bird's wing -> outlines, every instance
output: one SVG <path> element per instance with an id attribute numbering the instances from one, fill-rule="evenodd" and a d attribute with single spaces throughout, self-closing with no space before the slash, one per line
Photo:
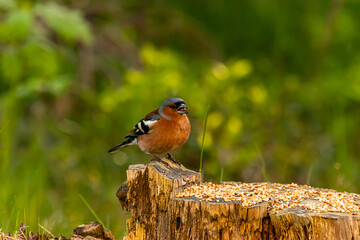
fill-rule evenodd
<path id="1" fill-rule="evenodd" d="M 147 115 L 134 126 L 133 130 L 126 135 L 125 138 L 129 138 L 136 137 L 140 135 L 147 134 L 151 131 L 151 126 L 156 122 L 161 119 L 161 117 L 158 112 L 158 110 L 155 110 L 153 111 Z"/>
<path id="2" fill-rule="evenodd" d="M 126 140 L 109 150 L 108 152 L 112 153 L 117 151 L 127 146 L 137 144 L 137 137 L 144 134 L 148 134 L 151 130 L 151 128 L 153 124 L 161 119 L 161 117 L 158 111 L 159 110 L 155 110 L 145 116 L 145 118 L 139 121 L 134 127 L 132 131 L 131 131 L 125 136 Z"/>

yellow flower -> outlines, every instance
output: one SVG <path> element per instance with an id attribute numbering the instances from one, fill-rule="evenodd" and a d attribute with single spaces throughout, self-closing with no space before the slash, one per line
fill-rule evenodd
<path id="1" fill-rule="evenodd" d="M 230 68 L 232 75 L 238 78 L 241 78 L 251 73 L 253 68 L 251 62 L 247 60 L 238 60 L 230 66 Z"/>

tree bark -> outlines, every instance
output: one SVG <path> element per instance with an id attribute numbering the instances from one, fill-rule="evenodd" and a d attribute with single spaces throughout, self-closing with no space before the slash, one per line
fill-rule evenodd
<path id="1" fill-rule="evenodd" d="M 265 202 L 257 204 L 251 207 L 243 207 L 240 202 L 213 202 L 201 201 L 197 198 L 177 198 L 176 195 L 187 187 L 201 182 L 201 174 L 169 162 L 169 166 L 159 162 L 152 162 L 147 165 L 131 165 L 127 171 L 127 181 L 119 188 L 117 195 L 123 208 L 130 212 L 131 218 L 127 220 L 127 234 L 123 240 L 138 239 L 360 239 L 360 216 L 344 213 L 314 213 L 302 208 L 287 208 L 280 211 L 268 211 L 269 203 Z"/>

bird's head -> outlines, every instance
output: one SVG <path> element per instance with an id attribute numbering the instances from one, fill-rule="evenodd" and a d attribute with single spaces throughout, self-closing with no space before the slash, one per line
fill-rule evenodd
<path id="1" fill-rule="evenodd" d="M 176 116 L 187 114 L 187 108 L 188 108 L 183 100 L 179 98 L 170 98 L 163 102 L 163 103 L 159 109 L 159 113 L 164 117 L 169 120 L 173 117 L 178 117 Z"/>

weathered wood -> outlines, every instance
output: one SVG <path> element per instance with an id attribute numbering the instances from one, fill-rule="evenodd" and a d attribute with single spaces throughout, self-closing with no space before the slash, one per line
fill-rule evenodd
<path id="1" fill-rule="evenodd" d="M 359 215 L 344 213 L 313 213 L 306 209 L 298 207 L 285 208 L 279 211 L 269 210 L 269 202 L 263 202 L 250 207 L 243 207 L 241 202 L 236 201 L 226 202 L 202 201 L 195 197 L 181 198 L 175 196 L 186 187 L 201 182 L 201 174 L 169 162 L 170 166 L 157 162 L 152 162 L 147 165 L 131 165 L 127 171 L 127 180 L 118 191 L 117 195 L 123 208 L 130 212 L 131 218 L 127 220 L 127 234 L 123 240 L 138 239 L 360 239 L 360 220 Z"/>
<path id="2" fill-rule="evenodd" d="M 83 224 L 74 229 L 74 233 L 70 238 L 70 240 L 115 240 L 115 238 L 111 231 L 109 229 L 104 231 L 102 224 L 98 222 L 89 222 L 91 223 Z"/>
<path id="3" fill-rule="evenodd" d="M 358 216 L 351 216 L 350 214 L 340 213 L 310 213 L 304 210 L 296 211 L 287 209 L 284 213 L 278 214 L 270 213 L 272 223 L 275 229 L 277 239 L 355 239 L 360 239 L 360 235 L 359 231 L 360 227 L 360 220 Z"/>
<path id="4" fill-rule="evenodd" d="M 172 220 L 168 210 L 169 202 L 179 192 L 186 186 L 196 183 L 200 183 L 201 179 L 201 174 L 195 172 L 179 166 L 169 161 L 170 167 L 158 162 L 152 162 L 148 165 L 131 165 L 127 171 L 127 187 L 123 185 L 117 193 L 117 195 L 123 208 L 126 209 L 136 218 L 127 219 L 127 236 L 123 239 L 169 239 L 169 232 L 163 230 L 170 228 L 169 224 Z"/>

